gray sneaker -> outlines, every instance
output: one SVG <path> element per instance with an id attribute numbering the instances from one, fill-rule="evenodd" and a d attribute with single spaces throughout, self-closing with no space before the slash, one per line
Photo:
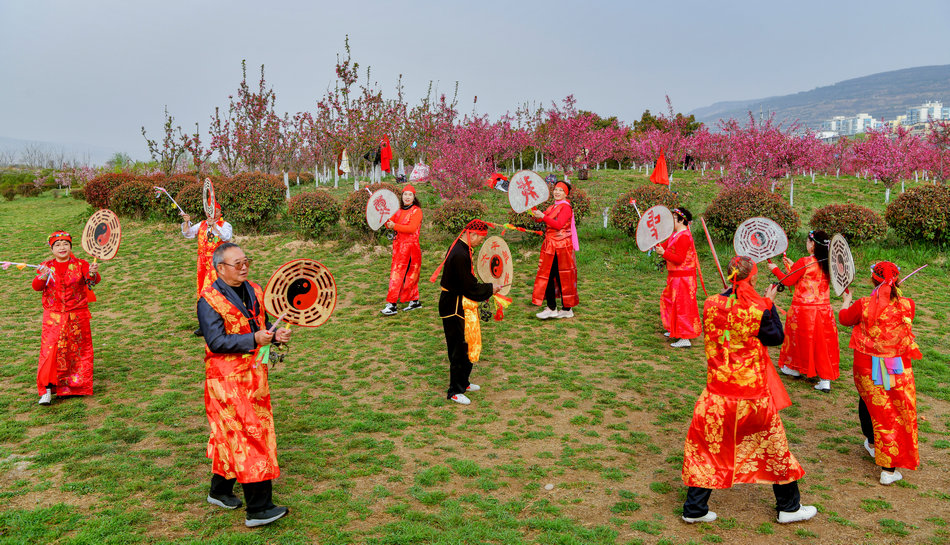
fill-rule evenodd
<path id="1" fill-rule="evenodd" d="M 422 304 L 418 300 L 414 300 L 409 303 L 408 306 L 403 309 L 405 311 L 409 311 L 417 309 L 422 308 Z"/>
<path id="2" fill-rule="evenodd" d="M 397 314 L 398 311 L 395 303 L 388 303 L 380 312 L 384 315 L 389 316 Z"/>
<path id="3" fill-rule="evenodd" d="M 51 389 L 47 388 L 45 393 L 41 396 L 38 402 L 39 405 L 51 405 Z"/>

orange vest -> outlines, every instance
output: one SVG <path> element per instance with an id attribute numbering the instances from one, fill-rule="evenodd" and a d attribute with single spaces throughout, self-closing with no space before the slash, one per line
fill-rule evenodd
<path id="1" fill-rule="evenodd" d="M 861 320 L 854 328 L 849 346 L 853 349 L 871 356 L 884 357 L 892 357 L 901 356 L 910 352 L 918 352 L 918 346 L 912 333 L 913 303 L 909 298 L 901 297 L 897 302 L 892 301 L 885 308 L 874 323 L 870 323 L 869 310 L 871 298 L 867 297 L 861 299 L 856 303 L 861 305 Z"/>
<path id="2" fill-rule="evenodd" d="M 792 305 L 830 305 L 829 277 L 825 275 L 821 266 L 814 256 L 808 256 L 795 263 L 793 270 L 804 266 L 803 275 L 794 288 Z"/>
<path id="3" fill-rule="evenodd" d="M 227 354 L 220 354 L 211 352 L 206 345 L 205 350 L 206 378 L 224 378 L 233 374 L 245 373 L 254 366 L 257 353 L 256 348 L 252 353 L 246 354 L 231 353 Z M 201 295 L 207 302 L 223 319 L 226 333 L 230 335 L 237 334 L 249 334 L 253 332 L 248 319 L 242 312 L 210 285 Z M 255 283 L 249 282 L 253 289 L 258 305 L 258 314 L 253 318 L 260 330 L 266 329 L 265 322 L 265 314 L 260 306 L 263 299 L 262 289 Z"/>
<path id="4" fill-rule="evenodd" d="M 767 382 L 766 365 L 772 365 L 765 347 L 756 336 L 759 331 L 763 311 L 753 307 L 746 307 L 734 299 L 720 295 L 709 297 L 705 302 L 703 318 L 707 364 L 707 390 L 711 393 L 734 399 L 758 399 L 769 395 Z"/>
<path id="5" fill-rule="evenodd" d="M 212 261 L 214 251 L 224 242 L 211 231 L 210 231 L 206 220 L 201 222 L 196 238 L 198 246 L 197 273 L 197 293 L 199 298 L 217 279 L 217 274 Z"/>
<path id="6" fill-rule="evenodd" d="M 698 261 L 691 234 L 689 230 L 685 229 L 684 230 L 674 234 L 661 245 L 666 249 L 674 246 L 680 237 L 685 237 L 689 240 L 689 244 L 684 261 L 677 264 L 666 260 L 666 264 L 668 272 L 681 272 L 673 276 L 694 276 Z"/>

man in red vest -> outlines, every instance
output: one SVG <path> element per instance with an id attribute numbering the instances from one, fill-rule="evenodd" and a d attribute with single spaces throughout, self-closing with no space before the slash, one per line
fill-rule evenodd
<path id="1" fill-rule="evenodd" d="M 246 280 L 251 262 L 240 247 L 231 243 L 224 243 L 215 250 L 212 259 L 218 278 L 202 292 L 197 309 L 199 324 L 206 340 L 205 369 L 205 406 L 211 432 L 206 455 L 212 460 L 213 475 L 207 502 L 228 509 L 237 509 L 243 503 L 232 493 L 235 482 L 241 482 L 246 503 L 246 526 L 254 527 L 268 524 L 286 515 L 289 509 L 273 504 L 271 481 L 280 474 L 276 458 L 276 438 L 268 382 L 267 364 L 257 360 L 258 348 L 273 342 L 286 343 L 290 337 L 289 328 L 272 332 L 262 305 L 263 292 L 260 286 Z"/>
<path id="2" fill-rule="evenodd" d="M 233 235 L 233 226 L 222 218 L 220 205 L 215 203 L 214 213 L 205 220 L 193 225 L 188 214 L 183 215 L 183 221 L 181 225 L 182 235 L 187 239 L 197 238 L 198 246 L 197 273 L 197 297 L 201 297 L 203 291 L 215 281 L 217 277 L 216 271 L 212 265 L 212 255 L 218 246 L 231 240 Z M 198 337 L 202 334 L 200 328 L 193 333 Z"/>

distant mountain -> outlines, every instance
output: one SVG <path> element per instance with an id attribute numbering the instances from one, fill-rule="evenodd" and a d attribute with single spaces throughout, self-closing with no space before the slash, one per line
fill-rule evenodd
<path id="1" fill-rule="evenodd" d="M 114 156 L 117 151 L 125 151 L 106 147 L 82 143 L 71 143 L 51 142 L 19 139 L 0 136 L 0 151 L 5 157 L 10 157 L 16 162 L 22 162 L 25 154 L 31 154 L 35 156 L 52 159 L 57 162 L 61 160 L 76 163 L 92 165 L 103 165 Z"/>
<path id="2" fill-rule="evenodd" d="M 690 113 L 713 130 L 717 129 L 719 120 L 734 118 L 745 124 L 750 110 L 758 119 L 760 111 L 766 116 L 771 112 L 775 113 L 776 120 L 787 123 L 796 120 L 800 121 L 805 127 L 819 129 L 821 122 L 837 115 L 851 116 L 861 113 L 866 113 L 877 119 L 891 119 L 906 113 L 906 109 L 933 100 L 942 102 L 945 107 L 950 107 L 950 65 L 911 68 L 881 73 L 843 81 L 835 84 L 789 95 L 742 101 L 719 102 L 709 106 L 695 109 Z"/>

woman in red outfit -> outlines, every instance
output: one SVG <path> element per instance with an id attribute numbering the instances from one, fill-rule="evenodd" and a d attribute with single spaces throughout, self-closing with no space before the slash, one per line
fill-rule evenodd
<path id="1" fill-rule="evenodd" d="M 385 224 L 387 228 L 395 230 L 396 234 L 393 244 L 393 254 L 387 299 L 387 305 L 380 312 L 385 315 L 393 315 L 397 313 L 397 302 L 410 302 L 403 310 L 408 311 L 420 308 L 418 282 L 421 269 L 421 249 L 419 240 L 420 228 L 423 214 L 413 186 L 407 183 L 402 192 L 402 204 L 400 210 Z"/>
<path id="2" fill-rule="evenodd" d="M 783 257 L 783 263 L 788 270 L 784 272 L 777 266 L 769 262 L 770 271 L 786 286 L 795 286 L 793 299 L 789 309 L 785 327 L 786 337 L 779 356 L 780 371 L 787 375 L 797 377 L 802 375 L 820 378 L 814 389 L 830 393 L 830 382 L 839 378 L 839 352 L 838 333 L 830 301 L 829 245 L 830 239 L 823 230 L 809 232 L 806 245 L 809 255 L 801 258 L 793 264 L 787 257 Z"/>
<path id="3" fill-rule="evenodd" d="M 541 319 L 558 318 L 570 318 L 574 316 L 572 308 L 578 304 L 579 300 L 577 290 L 577 271 L 574 254 L 579 248 L 572 207 L 567 199 L 572 187 L 566 182 L 556 182 L 552 192 L 555 202 L 543 213 L 537 210 L 533 210 L 535 221 L 544 223 L 546 227 L 545 237 L 540 251 L 539 265 L 532 292 L 532 304 L 539 305 L 546 301 L 546 305 L 536 316 Z M 562 303 L 562 310 L 556 310 L 556 297 L 560 292 Z"/>
<path id="4" fill-rule="evenodd" d="M 862 431 L 866 438 L 864 447 L 882 469 L 880 484 L 888 485 L 903 478 L 897 467 L 916 469 L 919 464 L 916 392 L 911 359 L 921 359 L 922 355 L 912 333 L 912 323 L 915 313 L 915 301 L 900 294 L 899 268 L 891 262 L 880 262 L 872 267 L 872 283 L 875 287 L 870 296 L 858 300 L 852 305 L 851 291 L 846 291 L 838 318 L 843 326 L 854 326 L 849 346 L 854 350 L 854 381 L 860 396 L 859 415 Z"/>
<path id="5" fill-rule="evenodd" d="M 63 231 L 56 231 L 48 239 L 53 258 L 42 263 L 32 283 L 33 290 L 42 292 L 43 318 L 40 353 L 38 365 L 37 382 L 40 405 L 50 405 L 53 392 L 59 396 L 72 395 L 93 395 L 93 350 L 90 328 L 90 314 L 88 308 L 90 289 L 100 281 L 97 262 L 90 265 L 87 261 L 77 258 L 71 251 L 71 236 Z"/>
<path id="6" fill-rule="evenodd" d="M 681 207 L 673 210 L 674 232 L 671 237 L 656 247 L 657 254 L 666 261 L 668 273 L 666 287 L 662 293 L 660 305 L 661 317 L 666 336 L 677 340 L 670 345 L 673 347 L 691 347 L 690 339 L 699 337 L 701 329 L 697 303 L 697 290 L 696 275 L 698 260 L 691 233 L 688 228 L 692 216 L 688 210 Z"/>

